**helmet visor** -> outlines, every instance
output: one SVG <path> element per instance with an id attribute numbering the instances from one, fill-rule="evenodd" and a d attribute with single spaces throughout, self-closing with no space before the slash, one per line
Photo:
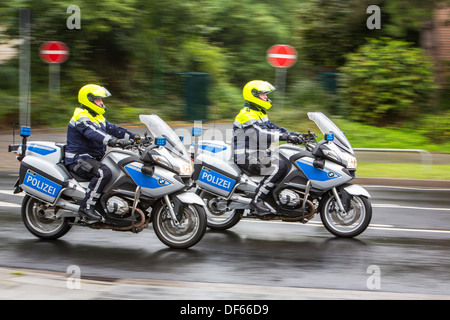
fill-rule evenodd
<path id="1" fill-rule="evenodd" d="M 106 98 L 111 96 L 111 94 L 106 88 L 102 87 L 99 88 L 93 92 L 92 91 L 92 95 L 93 99 L 101 99 Z"/>
<path id="2" fill-rule="evenodd" d="M 260 83 L 252 89 L 252 92 L 253 96 L 257 97 L 261 94 L 268 94 L 274 91 L 275 91 L 276 88 L 268 82 L 262 82 Z"/>

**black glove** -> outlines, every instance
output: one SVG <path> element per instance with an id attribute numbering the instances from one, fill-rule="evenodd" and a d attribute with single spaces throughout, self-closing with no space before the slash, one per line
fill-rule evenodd
<path id="1" fill-rule="evenodd" d="M 113 137 L 112 136 L 108 142 L 108 146 L 110 147 L 114 147 L 115 146 L 118 139 L 119 138 Z"/>
<path id="2" fill-rule="evenodd" d="M 301 137 L 294 135 L 290 135 L 287 139 L 288 142 L 294 144 L 299 144 L 303 143 L 303 139 Z"/>
<path id="3" fill-rule="evenodd" d="M 111 147 L 119 147 L 123 148 L 127 146 L 131 145 L 131 141 L 128 139 L 119 139 L 115 137 L 112 137 L 108 142 L 108 146 Z"/>
<path id="4" fill-rule="evenodd" d="M 116 142 L 115 146 L 118 147 L 125 148 L 127 146 L 131 145 L 131 141 L 128 139 L 118 139 Z"/>
<path id="5" fill-rule="evenodd" d="M 287 141 L 289 137 L 289 133 L 282 133 L 284 134 L 280 135 L 279 140 L 282 141 Z"/>

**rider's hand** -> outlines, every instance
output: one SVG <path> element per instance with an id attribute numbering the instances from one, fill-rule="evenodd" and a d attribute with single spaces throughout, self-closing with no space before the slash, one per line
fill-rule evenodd
<path id="1" fill-rule="evenodd" d="M 108 146 L 111 147 L 119 147 L 123 148 L 127 146 L 131 145 L 131 141 L 128 139 L 119 139 L 115 137 L 111 137 L 111 138 L 108 142 Z"/>
<path id="2" fill-rule="evenodd" d="M 115 144 L 116 147 L 119 147 L 124 148 L 130 145 L 131 145 L 131 141 L 128 139 L 118 139 Z"/>
<path id="3" fill-rule="evenodd" d="M 111 137 L 110 140 L 109 140 L 107 145 L 110 147 L 114 147 L 115 146 L 117 141 L 118 141 L 118 138 L 114 137 Z"/>
<path id="4" fill-rule="evenodd" d="M 288 142 L 294 144 L 299 144 L 303 143 L 303 139 L 301 137 L 294 135 L 290 135 L 287 139 Z"/>
<path id="5" fill-rule="evenodd" d="M 280 135 L 279 140 L 282 141 L 287 141 L 289 137 L 289 133 L 284 133 Z"/>

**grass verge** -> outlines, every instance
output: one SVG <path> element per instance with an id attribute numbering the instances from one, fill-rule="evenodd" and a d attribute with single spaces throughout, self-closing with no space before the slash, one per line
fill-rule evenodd
<path id="1" fill-rule="evenodd" d="M 450 180 L 450 165 L 427 165 L 415 164 L 393 163 L 377 163 L 359 162 L 356 173 L 357 177 L 393 178 L 410 179 L 442 180 Z"/>

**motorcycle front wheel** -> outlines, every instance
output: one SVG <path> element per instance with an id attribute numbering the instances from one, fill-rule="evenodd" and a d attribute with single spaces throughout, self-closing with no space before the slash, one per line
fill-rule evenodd
<path id="1" fill-rule="evenodd" d="M 183 249 L 191 247 L 200 241 L 206 232 L 206 225 L 207 221 L 205 211 L 201 205 L 193 204 L 185 205 L 182 213 L 178 214 L 175 212 L 179 218 L 178 224 L 173 221 L 167 206 L 164 202 L 160 202 L 153 210 L 153 219 L 152 217 L 153 228 L 159 240 L 169 247 L 179 249 Z"/>
<path id="2" fill-rule="evenodd" d="M 372 208 L 369 200 L 363 196 L 352 196 L 349 209 L 345 214 L 340 211 L 334 195 L 328 193 L 322 200 L 320 215 L 324 227 L 331 233 L 336 236 L 350 238 L 358 235 L 365 231 L 371 221 L 372 213 Z"/>
<path id="3" fill-rule="evenodd" d="M 34 235 L 39 238 L 46 240 L 55 240 L 65 235 L 72 227 L 72 225 L 69 218 L 57 219 L 53 219 L 54 213 L 54 207 L 49 206 L 47 203 L 40 201 L 27 195 L 23 199 L 21 211 L 22 219 L 27 229 Z"/>

